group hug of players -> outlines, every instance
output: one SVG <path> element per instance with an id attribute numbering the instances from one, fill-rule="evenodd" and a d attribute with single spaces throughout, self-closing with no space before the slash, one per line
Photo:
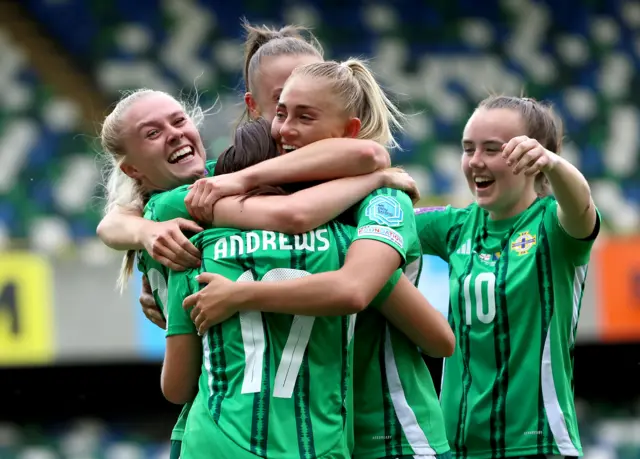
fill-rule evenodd
<path id="1" fill-rule="evenodd" d="M 573 348 L 591 248 L 601 225 L 586 179 L 560 155 L 563 128 L 549 106 L 525 97 L 492 96 L 481 102 L 469 118 L 462 135 L 461 168 L 476 201 L 465 208 L 412 208 L 418 196 L 414 180 L 400 169 L 391 168 L 388 150 L 398 146 L 394 136 L 406 118 L 388 99 L 365 64 L 359 60 L 325 61 L 319 44 L 307 30 L 290 26 L 275 30 L 243 24 L 247 32 L 244 69 L 246 116 L 235 131 L 233 142 L 215 161 L 208 161 L 198 128 L 204 113 L 163 92 L 141 89 L 123 97 L 103 122 L 101 145 L 112 160 L 106 215 L 97 230 L 102 240 L 113 249 L 126 250 L 120 281 L 125 282 L 136 261 L 145 278 L 141 302 L 148 318 L 168 331 L 161 384 L 166 399 L 185 406 L 172 434 L 172 458 L 372 459 L 449 457 L 478 459 L 582 455 L 573 396 Z M 448 322 L 417 290 L 423 254 L 438 256 L 449 264 L 449 305 Z M 421 353 L 445 359 L 440 399 Z"/>

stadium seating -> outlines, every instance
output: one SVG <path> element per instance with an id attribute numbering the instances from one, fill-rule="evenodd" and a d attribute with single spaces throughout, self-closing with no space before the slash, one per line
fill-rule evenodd
<path id="1" fill-rule="evenodd" d="M 150 423 L 134 426 L 109 423 L 99 420 L 78 419 L 71 423 L 65 423 L 47 428 L 30 426 L 20 428 L 16 426 L 0 424 L 0 458 L 7 459 L 164 459 L 168 457 L 169 445 L 164 432 Z M 587 409 L 585 403 L 578 403 L 579 413 L 581 420 L 580 428 L 585 459 L 628 459 L 637 458 L 640 454 L 640 437 L 636 434 L 640 428 L 640 417 L 632 416 L 630 411 L 621 412 L 605 405 Z"/>
<path id="2" fill-rule="evenodd" d="M 566 122 L 565 155 L 586 173 L 610 231 L 624 232 L 636 231 L 640 222 L 639 112 L 640 98 L 637 92 L 640 49 L 636 36 L 640 27 L 640 5 L 636 2 L 560 2 L 524 0 L 473 2 L 469 0 L 380 2 L 319 0 L 305 2 L 244 0 L 233 2 L 171 0 L 167 1 L 29 0 L 23 2 L 29 13 L 95 80 L 108 99 L 115 100 L 122 89 L 149 86 L 174 93 L 199 91 L 202 105 L 211 106 L 218 96 L 218 114 L 211 116 L 203 128 L 211 156 L 216 154 L 228 140 L 230 122 L 238 115 L 242 57 L 239 17 L 246 15 L 251 21 L 271 23 L 300 22 L 313 26 L 331 59 L 354 55 L 373 56 L 372 64 L 385 86 L 398 95 L 404 109 L 411 115 L 396 161 L 416 175 L 428 200 L 461 204 L 470 199 L 459 171 L 459 140 L 463 126 L 475 103 L 490 91 L 527 95 L 552 101 Z M 0 97 L 0 158 L 4 159 L 0 177 L 0 241 L 25 237 L 47 250 L 92 238 L 99 213 L 95 144 L 90 135 L 78 131 L 73 104 L 60 99 L 31 72 L 17 45 L 0 33 L 3 87 L 12 88 Z"/>

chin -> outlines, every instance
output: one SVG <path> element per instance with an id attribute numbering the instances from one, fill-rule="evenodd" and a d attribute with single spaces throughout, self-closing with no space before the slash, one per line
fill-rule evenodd
<path id="1" fill-rule="evenodd" d="M 495 205 L 495 201 L 496 200 L 491 197 L 478 197 L 476 196 L 475 200 L 479 207 L 488 211 L 492 211 L 494 209 Z"/>

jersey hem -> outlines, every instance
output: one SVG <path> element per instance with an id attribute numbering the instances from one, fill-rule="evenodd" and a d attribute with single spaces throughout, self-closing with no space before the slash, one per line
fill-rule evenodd
<path id="1" fill-rule="evenodd" d="M 183 429 L 177 430 L 174 429 L 172 432 L 170 437 L 170 441 L 179 441 L 181 442 L 184 436 L 184 431 Z"/>
<path id="2" fill-rule="evenodd" d="M 354 451 L 352 457 L 354 459 L 378 459 L 390 456 L 387 452 L 385 448 L 380 448 L 382 449 L 370 450 L 363 452 Z M 449 452 L 453 453 L 448 443 L 449 442 L 438 445 L 429 444 L 429 447 L 434 450 L 437 456 L 445 454 Z M 407 445 L 402 445 L 401 448 L 400 453 L 391 456 L 416 456 L 416 454 L 411 446 Z"/>
<path id="3" fill-rule="evenodd" d="M 494 454 L 491 450 L 487 450 L 480 452 L 469 452 L 465 455 L 456 452 L 452 450 L 452 458 L 457 459 L 491 459 L 494 457 L 500 457 L 505 458 L 509 457 L 530 456 L 536 456 L 540 454 L 538 447 L 527 447 L 525 448 L 510 448 L 502 450 L 497 450 Z M 548 444 L 541 447 L 546 451 L 542 455 L 557 455 L 562 456 L 562 454 L 554 443 L 552 446 Z M 575 448 L 579 453 L 577 457 L 583 456 L 582 448 Z M 551 453 L 547 452 L 551 448 Z"/>

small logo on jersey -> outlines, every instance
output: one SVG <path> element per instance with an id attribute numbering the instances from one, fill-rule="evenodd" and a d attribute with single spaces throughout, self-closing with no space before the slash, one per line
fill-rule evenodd
<path id="1" fill-rule="evenodd" d="M 457 254 L 465 255 L 469 255 L 472 253 L 471 244 L 471 239 L 467 239 L 462 246 L 459 247 L 456 251 Z"/>
<path id="2" fill-rule="evenodd" d="M 432 207 L 428 207 L 418 208 L 414 209 L 414 214 L 417 215 L 430 212 L 443 211 L 447 208 L 444 206 L 434 206 Z"/>
<path id="3" fill-rule="evenodd" d="M 501 252 L 495 252 L 497 253 L 487 254 L 483 253 L 479 254 L 479 257 L 481 261 L 485 263 L 490 265 L 494 265 L 499 259 L 501 255 Z"/>
<path id="4" fill-rule="evenodd" d="M 365 212 L 366 216 L 377 223 L 391 227 L 396 227 L 401 225 L 403 220 L 403 212 L 398 201 L 396 199 L 386 196 L 375 196 L 370 202 Z"/>
<path id="5" fill-rule="evenodd" d="M 529 231 L 525 231 L 520 233 L 516 240 L 511 243 L 511 250 L 515 251 L 519 255 L 525 255 L 530 251 L 532 247 L 536 245 L 536 235 L 531 235 Z"/>
<path id="6" fill-rule="evenodd" d="M 401 248 L 403 248 L 403 238 L 401 234 L 394 230 L 390 228 L 382 226 L 372 225 L 368 225 L 362 227 L 358 229 L 358 236 L 375 236 L 380 238 L 385 239 L 397 245 Z"/>

